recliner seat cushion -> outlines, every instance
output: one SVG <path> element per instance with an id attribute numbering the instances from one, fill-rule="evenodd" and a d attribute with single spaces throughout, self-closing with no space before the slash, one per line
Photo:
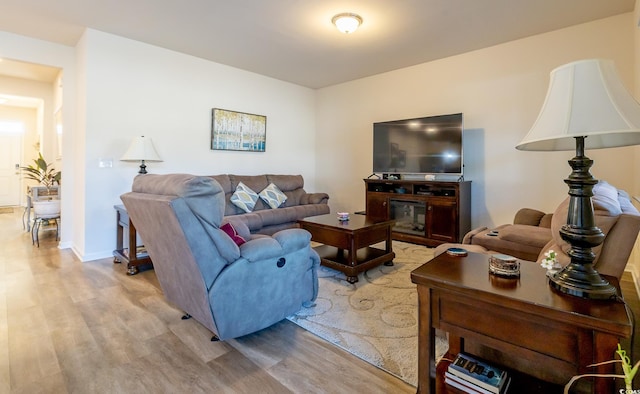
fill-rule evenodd
<path id="1" fill-rule="evenodd" d="M 519 224 L 513 224 L 515 225 L 506 226 L 500 231 L 499 236 L 502 240 L 514 242 L 535 247 L 539 249 L 545 246 L 553 236 L 549 228 Z"/>
<path id="2" fill-rule="evenodd" d="M 506 229 L 515 225 L 508 224 L 495 227 L 494 231 L 498 231 L 498 236 L 487 235 L 492 231 L 488 229 L 480 232 L 471 238 L 471 243 L 474 245 L 479 245 L 489 250 L 499 251 L 501 253 L 507 254 L 525 260 L 532 260 L 536 259 L 541 247 L 532 245 L 526 243 L 516 242 L 512 240 L 505 240 L 503 237 L 503 233 L 507 232 Z M 534 226 L 527 226 L 528 228 L 526 232 L 532 231 L 549 232 L 549 229 L 541 228 Z M 549 238 L 551 238 L 549 233 Z"/>

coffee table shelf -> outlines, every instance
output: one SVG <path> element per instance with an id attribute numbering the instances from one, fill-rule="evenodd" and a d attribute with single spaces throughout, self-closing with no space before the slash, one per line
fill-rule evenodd
<path id="1" fill-rule="evenodd" d="M 357 264 L 354 268 L 349 266 L 349 256 L 346 250 L 337 248 L 329 245 L 321 245 L 314 248 L 321 258 L 323 265 L 340 271 L 352 277 L 358 275 L 358 273 L 384 263 L 390 263 L 393 259 L 394 255 L 389 253 L 385 250 L 371 247 L 367 247 L 359 249 L 356 254 Z"/>

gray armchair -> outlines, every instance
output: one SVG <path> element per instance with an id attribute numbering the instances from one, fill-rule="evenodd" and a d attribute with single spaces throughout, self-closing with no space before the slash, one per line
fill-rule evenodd
<path id="1" fill-rule="evenodd" d="M 318 291 L 317 268 L 320 259 L 310 246 L 310 234 L 302 229 L 286 229 L 269 236 L 250 234 L 248 228 L 240 221 L 231 222 L 237 232 L 246 242 L 239 245 L 222 229 L 225 205 L 224 193 L 219 183 L 211 178 L 182 174 L 157 176 L 140 175 L 135 178 L 132 191 L 120 196 L 151 257 L 158 280 L 167 299 L 213 332 L 215 338 L 223 340 L 242 336 L 267 327 L 313 303 Z"/>

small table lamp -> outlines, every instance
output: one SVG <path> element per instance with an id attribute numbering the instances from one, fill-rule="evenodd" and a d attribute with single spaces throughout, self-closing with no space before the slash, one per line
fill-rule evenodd
<path id="1" fill-rule="evenodd" d="M 551 71 L 550 85 L 543 106 L 533 127 L 516 148 L 520 150 L 551 151 L 576 150 L 576 156 L 568 161 L 573 171 L 565 181 L 568 185 L 570 198 L 567 222 L 560 230 L 561 238 L 571 245 L 569 255 L 572 261 L 563 269 L 549 277 L 550 286 L 561 292 L 580 297 L 594 299 L 612 299 L 616 297 L 616 289 L 595 270 L 592 264 L 596 256 L 591 249 L 604 242 L 605 235 L 595 224 L 594 210 L 591 199 L 593 186 L 597 183 L 589 171 L 594 162 L 584 155 L 585 148 L 593 149 L 626 146 L 640 144 L 640 105 L 623 86 L 611 60 L 592 59 L 569 63 Z"/>
<path id="2" fill-rule="evenodd" d="M 133 139 L 126 153 L 122 156 L 121 161 L 134 161 L 136 162 L 141 161 L 139 174 L 147 174 L 145 161 L 152 162 L 163 162 L 156 151 L 151 138 L 145 138 L 144 135 Z"/>

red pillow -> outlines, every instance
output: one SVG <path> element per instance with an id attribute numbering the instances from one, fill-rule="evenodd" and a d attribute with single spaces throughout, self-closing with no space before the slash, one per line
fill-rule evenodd
<path id="1" fill-rule="evenodd" d="M 219 228 L 224 231 L 228 236 L 230 236 L 233 241 L 239 246 L 247 242 L 246 241 L 246 240 L 238 234 L 235 228 L 229 223 L 226 223 Z"/>

